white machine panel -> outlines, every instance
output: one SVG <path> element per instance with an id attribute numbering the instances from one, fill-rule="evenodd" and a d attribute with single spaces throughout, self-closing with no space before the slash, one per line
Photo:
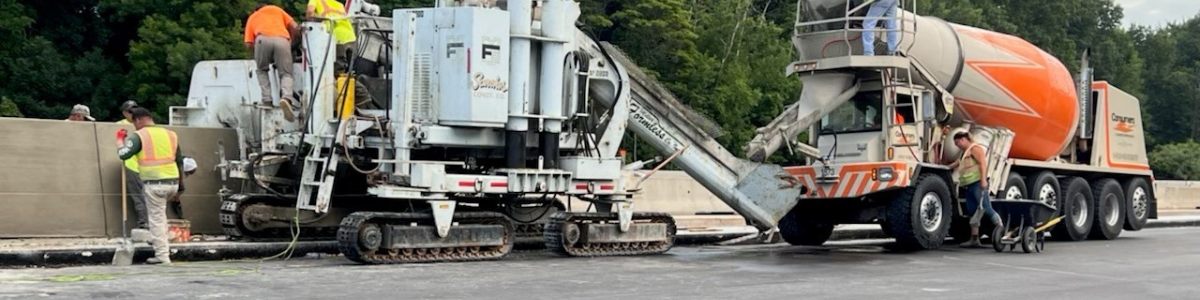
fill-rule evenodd
<path id="1" fill-rule="evenodd" d="M 450 126 L 491 127 L 503 127 L 508 120 L 509 44 L 509 13 L 501 10 L 471 7 L 435 10 L 433 23 L 434 30 L 418 30 L 418 34 L 428 32 L 437 35 L 434 47 L 438 81 L 439 99 L 438 120 L 440 124 Z"/>

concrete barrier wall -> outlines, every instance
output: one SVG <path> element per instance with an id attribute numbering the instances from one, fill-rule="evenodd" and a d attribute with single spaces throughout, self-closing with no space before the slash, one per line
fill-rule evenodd
<path id="1" fill-rule="evenodd" d="M 731 208 L 694 180 L 681 171 L 659 171 L 644 183 L 642 193 L 636 198 L 635 209 L 642 211 L 656 211 L 667 212 L 677 215 L 692 215 L 705 212 L 734 212 Z M 1154 184 L 1159 210 L 1195 210 L 1200 211 L 1200 181 L 1177 181 L 1157 180 Z M 581 211 L 586 208 L 587 202 L 574 201 L 574 210 Z"/>
<path id="2" fill-rule="evenodd" d="M 0 206 L 0 238 L 35 237 L 111 237 L 120 235 L 121 175 L 122 165 L 116 155 L 115 133 L 121 126 L 111 123 L 90 123 L 24 119 L 0 118 Z M 217 193 L 224 185 L 213 168 L 220 160 L 216 155 L 219 141 L 229 157 L 237 156 L 237 138 L 235 130 L 180 127 L 169 127 L 178 133 L 184 154 L 195 158 L 200 166 L 196 174 L 187 179 L 188 190 L 181 196 L 185 219 L 191 221 L 194 234 L 221 234 L 217 216 L 220 202 Z M 698 183 L 681 171 L 660 171 L 642 184 L 643 189 L 635 203 L 635 210 L 666 212 L 677 215 L 694 215 L 698 213 L 729 212 L 733 210 Z M 1155 181 L 1159 210 L 1192 210 L 1200 206 L 1200 182 Z M 572 210 L 581 211 L 587 208 L 587 203 L 574 201 Z M 240 186 L 228 186 L 234 192 Z M 130 219 L 135 218 L 130 207 Z"/>
<path id="3" fill-rule="evenodd" d="M 1165 210 L 1195 210 L 1200 208 L 1200 181 L 1171 181 L 1159 180 L 1154 182 L 1154 188 L 1156 193 L 1158 208 L 1160 211 Z"/>
<path id="4" fill-rule="evenodd" d="M 0 118 L 0 203 L 4 207 L 0 213 L 0 238 L 25 237 L 99 237 L 120 235 L 122 162 L 117 158 L 115 134 L 123 126 L 112 123 L 70 122 L 58 120 L 45 120 Z M 178 133 L 183 154 L 195 158 L 200 167 L 195 174 L 187 179 L 188 190 L 180 196 L 185 218 L 191 221 L 194 233 L 220 233 L 217 217 L 220 202 L 216 192 L 221 188 L 220 178 L 213 168 L 220 160 L 216 155 L 218 141 L 224 141 L 227 155 L 237 155 L 237 133 L 231 129 L 220 129 L 173 127 L 167 126 Z M 137 217 L 129 206 L 129 217 L 133 221 Z M 123 128 L 133 129 L 130 124 Z"/>

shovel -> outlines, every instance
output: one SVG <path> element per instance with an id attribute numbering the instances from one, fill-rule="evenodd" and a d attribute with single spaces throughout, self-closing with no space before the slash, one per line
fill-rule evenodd
<path id="1" fill-rule="evenodd" d="M 122 235 L 122 239 L 118 241 L 118 245 L 113 257 L 112 265 L 131 265 L 135 250 L 134 246 L 128 237 L 127 222 L 128 217 L 126 180 L 128 180 L 124 168 L 121 171 L 122 184 L 121 188 L 122 198 L 121 200 L 122 204 L 122 220 L 121 225 Z"/>

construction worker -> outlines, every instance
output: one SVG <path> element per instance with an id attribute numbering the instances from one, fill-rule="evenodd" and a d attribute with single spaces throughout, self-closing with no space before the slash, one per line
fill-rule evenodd
<path id="1" fill-rule="evenodd" d="M 982 247 L 979 236 L 979 228 L 985 213 L 998 228 L 1003 226 L 1000 216 L 992 208 L 988 193 L 988 181 L 986 169 L 987 164 L 985 147 L 973 142 L 969 132 L 959 132 L 953 136 L 954 144 L 964 152 L 959 160 L 950 164 L 950 168 L 955 170 L 958 175 L 958 185 L 966 189 L 966 213 L 970 216 L 971 236 L 970 240 L 960 245 L 965 248 L 977 248 Z"/>
<path id="2" fill-rule="evenodd" d="M 143 197 L 142 187 L 142 183 L 139 177 L 137 159 L 132 157 L 124 161 L 124 171 L 126 174 L 126 181 L 125 183 L 128 194 L 129 201 L 131 201 L 135 211 L 137 219 L 137 223 L 134 229 L 147 229 L 147 216 L 145 201 Z M 117 121 L 116 124 L 125 124 L 132 125 L 134 124 L 131 110 L 140 106 L 133 100 L 128 100 L 121 105 L 120 109 L 124 119 Z"/>
<path id="3" fill-rule="evenodd" d="M 336 43 L 335 64 L 338 70 L 348 70 L 353 67 L 351 63 L 352 51 L 357 39 L 355 30 L 350 20 L 346 18 L 348 14 L 344 5 L 336 0 L 310 0 L 307 5 L 306 18 L 310 20 L 324 19 L 326 26 L 330 31 Z M 365 105 L 371 100 L 369 92 L 363 84 L 356 80 L 354 87 L 355 104 L 360 105 Z"/>
<path id="4" fill-rule="evenodd" d="M 136 158 L 146 204 L 148 208 L 148 222 L 150 234 L 150 243 L 153 247 L 155 255 L 145 262 L 149 264 L 170 264 L 166 210 L 168 198 L 172 197 L 178 190 L 181 169 L 183 164 L 183 158 L 180 154 L 177 136 L 173 131 L 157 126 L 148 110 L 139 107 L 131 110 L 137 132 L 131 135 L 124 129 L 118 132 L 118 155 L 122 160 Z"/>
<path id="5" fill-rule="evenodd" d="M 900 34 L 898 30 L 898 20 L 894 19 L 897 15 L 898 5 L 898 0 L 874 0 L 868 11 L 863 23 L 863 27 L 864 31 L 862 35 L 863 49 L 863 55 L 872 56 L 875 54 L 875 30 L 878 24 L 880 17 L 891 18 L 883 21 L 886 31 L 886 40 L 888 48 L 888 55 L 894 55 L 898 46 Z"/>
<path id="6" fill-rule="evenodd" d="M 281 8 L 273 5 L 260 4 L 247 20 L 244 35 L 244 42 L 247 50 L 251 51 L 257 64 L 256 75 L 260 84 L 263 106 L 273 106 L 271 94 L 269 73 L 271 65 L 274 64 L 279 80 L 281 98 L 280 105 L 284 110 L 285 119 L 294 120 L 293 107 L 293 59 L 291 53 L 291 39 L 297 35 L 299 27 L 292 17 Z"/>
<path id="7" fill-rule="evenodd" d="M 181 219 L 183 218 L 180 198 L 182 193 L 185 192 L 185 178 L 194 174 L 198 166 L 195 160 L 191 157 L 184 156 L 182 163 L 182 172 L 180 177 L 178 191 L 169 200 L 170 206 L 176 217 Z"/>
<path id="8" fill-rule="evenodd" d="M 343 4 L 335 0 L 310 0 L 307 5 L 306 18 L 312 20 L 319 18 L 326 20 L 326 27 L 330 29 L 336 44 L 336 56 L 338 61 L 342 62 L 346 62 L 348 57 L 348 52 L 351 48 L 356 40 L 356 35 L 350 20 L 346 19 L 347 13 Z"/>
<path id="9" fill-rule="evenodd" d="M 78 104 L 73 106 L 68 119 L 65 120 L 70 121 L 96 121 L 90 114 L 90 109 L 87 105 Z"/>

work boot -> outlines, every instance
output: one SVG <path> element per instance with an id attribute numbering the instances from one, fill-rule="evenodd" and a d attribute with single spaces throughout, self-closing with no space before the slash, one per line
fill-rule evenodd
<path id="1" fill-rule="evenodd" d="M 982 248 L 983 246 L 980 241 L 980 239 L 978 236 L 974 236 L 968 241 L 961 244 L 960 245 L 961 248 Z"/>
<path id="2" fill-rule="evenodd" d="M 155 257 L 151 257 L 153 258 L 148 258 L 145 262 L 146 264 L 153 265 L 170 265 L 171 261 L 168 259 L 162 259 Z"/>
<path id="3" fill-rule="evenodd" d="M 295 113 L 293 107 L 293 105 L 290 100 L 286 99 L 282 99 L 280 102 L 280 107 L 282 108 L 285 120 L 289 122 L 294 122 L 296 118 L 295 117 Z"/>

